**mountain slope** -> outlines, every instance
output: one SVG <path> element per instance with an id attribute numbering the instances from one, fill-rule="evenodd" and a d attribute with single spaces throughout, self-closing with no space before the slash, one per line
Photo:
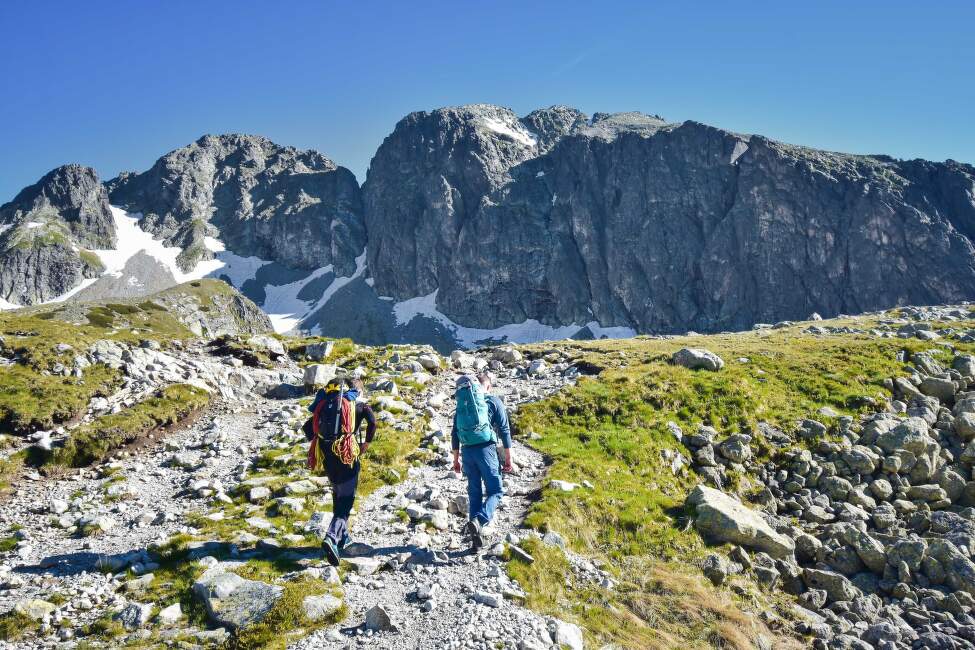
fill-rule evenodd
<path id="1" fill-rule="evenodd" d="M 78 287 L 84 279 L 94 278 L 100 271 L 99 260 L 84 249 L 109 248 L 115 245 L 115 227 L 109 208 L 107 194 L 94 169 L 77 165 L 66 165 L 52 170 L 35 184 L 24 189 L 10 202 L 0 207 L 0 304 L 29 305 L 55 298 Z"/>

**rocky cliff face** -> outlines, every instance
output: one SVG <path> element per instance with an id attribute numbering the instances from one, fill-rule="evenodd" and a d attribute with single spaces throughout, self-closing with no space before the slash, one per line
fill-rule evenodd
<path id="1" fill-rule="evenodd" d="M 76 287 L 85 278 L 93 278 L 99 271 L 98 259 L 83 249 L 110 248 L 115 245 L 115 226 L 109 207 L 107 193 L 94 169 L 77 165 L 65 165 L 51 171 L 35 184 L 24 189 L 10 202 L 0 207 L 0 298 L 12 304 L 28 305 L 52 299 Z"/>
<path id="2" fill-rule="evenodd" d="M 658 117 L 632 113 L 595 116 L 592 120 L 551 108 L 545 120 L 534 114 L 517 123 L 542 130 L 522 138 L 482 128 L 486 107 L 412 115 L 401 122 L 376 155 L 365 189 L 368 230 L 394 235 L 402 257 L 386 239 L 370 237 L 370 265 L 378 292 L 399 297 L 425 295 L 436 289 L 439 309 L 462 325 L 488 328 L 532 318 L 550 324 L 597 322 L 604 326 L 628 326 L 644 332 L 712 331 L 820 313 L 856 312 L 898 304 L 947 302 L 975 297 L 975 250 L 970 239 L 975 221 L 975 170 L 971 166 L 835 154 L 781 144 L 759 136 L 743 136 L 693 122 L 669 124 Z M 426 164 L 409 167 L 404 160 L 418 155 Z M 418 272 L 395 273 L 395 264 Z M 446 149 L 430 143 L 450 142 Z M 554 134 L 543 126 L 555 123 Z"/>
<path id="3" fill-rule="evenodd" d="M 428 294 L 443 284 L 456 250 L 459 235 L 478 212 L 482 201 L 510 180 L 508 172 L 512 167 L 534 157 L 574 121 L 574 115 L 568 110 L 547 115 L 540 111 L 533 113 L 532 123 L 543 128 L 541 137 L 535 134 L 509 109 L 488 105 L 471 105 L 410 114 L 399 122 L 391 135 L 386 138 L 373 159 L 363 189 L 366 224 L 369 235 L 368 262 L 378 293 L 401 299 Z"/>
<path id="4" fill-rule="evenodd" d="M 140 227 L 184 249 L 179 261 L 182 268 L 189 271 L 200 259 L 211 259 L 213 252 L 204 238 L 218 235 L 227 248 L 242 256 L 253 256 L 301 269 L 312 269 L 332 264 L 340 274 L 349 275 L 355 268 L 355 257 L 363 252 L 365 242 L 359 186 L 353 174 L 319 153 L 277 145 L 259 136 L 232 135 L 206 136 L 159 159 L 150 170 L 140 174 L 123 174 L 108 183 L 112 203 L 141 214 Z"/>

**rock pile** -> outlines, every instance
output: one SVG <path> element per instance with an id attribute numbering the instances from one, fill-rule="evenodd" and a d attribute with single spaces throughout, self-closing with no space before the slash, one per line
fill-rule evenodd
<path id="1" fill-rule="evenodd" d="M 886 410 L 855 418 L 839 416 L 831 427 L 812 419 L 799 422 L 795 436 L 802 444 L 770 426 L 759 432 L 780 449 L 768 463 L 753 461 L 747 435 L 734 435 L 718 442 L 715 430 L 705 427 L 688 436 L 675 432 L 692 451 L 694 470 L 718 489 L 730 468 L 758 478 L 760 489 L 754 499 L 762 514 L 714 488 L 698 486 L 687 501 L 696 508 L 696 527 L 707 537 L 736 545 L 728 559 L 714 553 L 704 563 L 705 574 L 717 584 L 732 574 L 748 570 L 761 585 L 797 595 L 805 620 L 798 632 L 811 635 L 819 648 L 975 648 L 975 470 L 975 356 L 956 355 L 948 368 L 940 365 L 932 354 L 920 352 L 908 358 L 910 375 L 886 382 L 893 395 Z"/>

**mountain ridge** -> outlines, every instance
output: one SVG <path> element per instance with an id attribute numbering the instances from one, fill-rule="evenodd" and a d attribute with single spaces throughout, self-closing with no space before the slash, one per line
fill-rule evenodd
<path id="1" fill-rule="evenodd" d="M 804 318 L 814 312 L 835 315 L 906 304 L 952 302 L 975 297 L 975 167 L 954 161 L 897 160 L 888 156 L 835 153 L 733 132 L 691 120 L 673 122 L 639 112 L 587 114 L 559 104 L 520 117 L 509 109 L 485 103 L 412 112 L 399 121 L 377 150 L 361 188 L 353 174 L 319 152 L 277 145 L 264 137 L 244 134 L 207 135 L 162 157 L 145 173 L 123 173 L 104 184 L 111 202 L 137 216 L 140 229 L 179 251 L 173 277 L 223 277 L 263 305 L 281 326 L 355 336 L 367 343 L 410 341 L 446 343 L 518 330 L 564 336 L 591 330 L 625 334 L 744 329 L 757 322 Z"/>

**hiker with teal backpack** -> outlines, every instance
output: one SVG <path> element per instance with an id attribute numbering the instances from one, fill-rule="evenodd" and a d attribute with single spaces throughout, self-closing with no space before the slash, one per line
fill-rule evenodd
<path id="1" fill-rule="evenodd" d="M 456 408 L 452 432 L 453 468 L 455 472 L 463 471 L 467 479 L 469 503 L 469 519 L 463 532 L 471 538 L 473 549 L 479 549 L 484 543 L 482 530 L 490 523 L 503 495 L 503 487 L 500 462 L 496 447 L 498 437 L 505 448 L 505 471 L 511 471 L 511 435 L 506 410 L 500 398 L 486 394 L 485 388 L 490 388 L 491 380 L 490 375 L 485 373 L 476 379 L 466 374 L 457 379 L 455 392 Z"/>

